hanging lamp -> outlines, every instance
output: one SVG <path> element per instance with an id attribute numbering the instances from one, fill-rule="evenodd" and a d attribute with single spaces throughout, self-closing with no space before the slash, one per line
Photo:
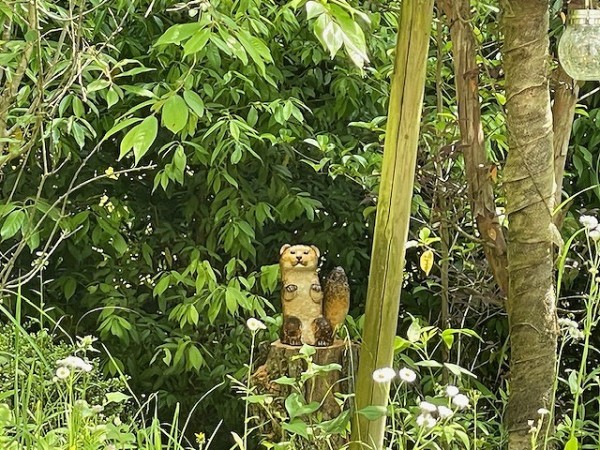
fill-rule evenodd
<path id="1" fill-rule="evenodd" d="M 600 80 L 600 10 L 590 8 L 590 0 L 585 0 L 585 9 L 576 9 L 569 11 L 568 16 L 567 26 L 560 40 L 558 48 L 558 53 L 561 64 L 567 74 L 576 80 Z"/>

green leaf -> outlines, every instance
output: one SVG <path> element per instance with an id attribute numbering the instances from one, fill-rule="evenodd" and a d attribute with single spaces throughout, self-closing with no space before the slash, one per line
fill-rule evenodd
<path id="1" fill-rule="evenodd" d="M 344 35 L 340 26 L 332 20 L 328 14 L 324 14 L 319 16 L 314 25 L 314 32 L 324 48 L 328 50 L 332 59 L 333 59 L 342 46 L 344 41 Z"/>
<path id="2" fill-rule="evenodd" d="M 324 5 L 315 1 L 310 0 L 306 4 L 307 19 L 311 19 L 321 15 L 322 14 L 327 12 L 327 10 Z"/>
<path id="3" fill-rule="evenodd" d="M 120 392 L 114 392 L 110 393 L 106 393 L 105 397 L 106 399 L 105 404 L 112 403 L 122 403 L 128 400 L 128 399 L 132 397 L 128 395 Z"/>
<path id="4" fill-rule="evenodd" d="M 187 41 L 183 48 L 184 52 L 184 57 L 202 50 L 207 43 L 210 37 L 211 33 L 211 29 L 203 29 L 198 33 L 197 33 Z"/>
<path id="5" fill-rule="evenodd" d="M 198 94 L 194 92 L 186 89 L 183 93 L 183 97 L 185 101 L 191 110 L 199 117 L 203 117 L 205 109 L 204 103 L 202 99 Z"/>
<path id="6" fill-rule="evenodd" d="M 73 113 L 74 113 L 76 117 L 80 118 L 84 116 L 85 112 L 85 110 L 84 106 L 82 102 L 79 98 L 79 97 L 74 96 L 72 101 L 72 105 Z"/>
<path id="7" fill-rule="evenodd" d="M 308 426 L 305 422 L 300 419 L 296 419 L 288 423 L 283 423 L 282 428 L 291 433 L 299 435 L 305 438 L 305 439 L 309 439 Z"/>
<path id="8" fill-rule="evenodd" d="M 136 165 L 149 149 L 156 138 L 158 130 L 158 122 L 156 116 L 149 116 L 138 125 L 131 129 L 125 136 L 121 143 L 119 160 L 122 159 L 133 147 Z"/>
<path id="9" fill-rule="evenodd" d="M 189 111 L 185 101 L 180 95 L 173 95 L 164 104 L 161 111 L 163 123 L 168 129 L 174 133 L 177 133 L 183 129 L 187 123 Z"/>
<path id="10" fill-rule="evenodd" d="M 63 286 L 64 293 L 66 301 L 67 300 L 69 300 L 74 294 L 76 290 L 77 284 L 75 279 L 71 277 L 68 277 Z"/>
<path id="11" fill-rule="evenodd" d="M 297 382 L 297 380 L 296 379 L 285 376 L 281 376 L 283 377 L 278 378 L 272 381 L 275 383 L 283 385 L 287 385 L 292 386 L 296 384 Z"/>
<path id="12" fill-rule="evenodd" d="M 39 247 L 40 243 L 40 234 L 39 230 L 33 231 L 28 230 L 26 234 L 27 244 L 31 252 L 32 252 Z"/>
<path id="13" fill-rule="evenodd" d="M 407 331 L 407 336 L 408 340 L 412 343 L 419 341 L 421 333 L 421 327 L 418 321 L 419 320 L 413 320 L 413 321 Z"/>
<path id="14" fill-rule="evenodd" d="M 226 307 L 231 314 L 233 314 L 237 311 L 238 307 L 237 297 L 235 294 L 234 290 L 231 288 L 227 288 L 225 292 Z"/>
<path id="15" fill-rule="evenodd" d="M 250 57 L 254 62 L 262 75 L 266 77 L 265 62 L 271 62 L 273 61 L 268 47 L 259 39 L 251 35 L 243 29 L 238 32 L 237 36 L 240 42 Z"/>
<path id="16" fill-rule="evenodd" d="M 447 333 L 448 330 L 444 330 L 441 335 L 443 341 L 448 349 L 451 349 L 454 342 L 454 335 L 451 333 Z"/>
<path id="17" fill-rule="evenodd" d="M 298 414 L 299 416 L 298 412 L 305 406 L 305 402 L 300 393 L 294 392 L 287 397 L 284 404 L 290 418 L 290 419 L 294 419 Z"/>
<path id="18" fill-rule="evenodd" d="M 119 101 L 119 96 L 115 89 L 112 86 L 108 91 L 106 95 L 106 99 L 107 105 L 109 109 L 115 104 Z"/>
<path id="19" fill-rule="evenodd" d="M 449 363 L 444 363 L 444 366 L 451 372 L 455 375 L 460 377 L 462 374 L 467 375 L 476 379 L 478 377 L 477 376 L 468 370 L 461 367 L 455 364 Z"/>
<path id="20" fill-rule="evenodd" d="M 120 233 L 116 233 L 113 237 L 112 247 L 116 250 L 118 255 L 121 256 L 125 254 L 127 252 L 128 248 L 127 244 L 125 240 Z"/>
<path id="21" fill-rule="evenodd" d="M 241 437 L 236 433 L 232 431 L 231 433 L 236 445 L 236 446 L 240 448 L 240 450 L 246 450 L 244 443 Z"/>
<path id="22" fill-rule="evenodd" d="M 9 406 L 5 403 L 1 403 L 3 404 L 0 404 L 0 428 L 1 428 L 6 425 L 6 426 L 10 425 L 10 423 L 12 419 L 12 411 Z"/>
<path id="23" fill-rule="evenodd" d="M 334 15 L 335 20 L 339 25 L 343 34 L 343 39 L 345 48 L 348 54 L 357 67 L 362 68 L 365 63 L 369 61 L 366 51 L 366 42 L 364 34 L 361 28 L 346 11 L 336 5 L 332 5 L 331 10 Z"/>
<path id="24" fill-rule="evenodd" d="M 348 425 L 350 421 L 350 412 L 351 411 L 347 410 L 342 412 L 339 416 L 331 420 L 320 422 L 317 426 L 324 431 L 329 434 L 333 433 L 336 434 L 345 434 Z"/>
<path id="25" fill-rule="evenodd" d="M 356 411 L 364 417 L 371 421 L 376 420 L 386 415 L 387 411 L 386 407 L 382 406 L 369 406 Z"/>
<path id="26" fill-rule="evenodd" d="M 178 44 L 182 41 L 188 38 L 194 34 L 202 29 L 204 25 L 198 22 L 192 22 L 194 23 L 181 24 L 177 24 L 170 27 L 157 41 L 154 45 L 155 47 L 160 45 L 171 44 Z"/>
<path id="27" fill-rule="evenodd" d="M 236 124 L 235 121 L 230 121 L 229 123 L 229 127 L 230 133 L 233 138 L 235 141 L 239 141 L 240 137 L 240 133 L 239 128 Z"/>
<path id="28" fill-rule="evenodd" d="M 169 287 L 170 281 L 170 277 L 171 276 L 167 275 L 163 277 L 162 277 L 158 283 L 156 285 L 153 290 L 153 294 L 154 296 L 158 296 L 162 294 Z"/>
<path id="29" fill-rule="evenodd" d="M 4 222 L 0 231 L 0 235 L 3 241 L 10 238 L 17 234 L 17 233 L 22 227 L 24 223 L 26 218 L 26 213 L 22 210 L 15 210 L 9 214 Z"/>
<path id="30" fill-rule="evenodd" d="M 564 450 L 578 450 L 579 448 L 579 446 L 577 438 L 574 436 L 572 436 L 567 442 L 564 448 Z"/>
<path id="31" fill-rule="evenodd" d="M 107 80 L 100 79 L 92 82 L 86 87 L 88 93 L 89 93 L 97 91 L 104 89 L 109 86 L 110 86 L 111 83 Z"/>
<path id="32" fill-rule="evenodd" d="M 574 370 L 572 370 L 568 378 L 568 384 L 572 395 L 576 395 L 580 391 L 580 387 L 578 381 L 578 371 Z"/>
<path id="33" fill-rule="evenodd" d="M 435 368 L 439 368 L 443 367 L 442 363 L 439 362 L 434 360 L 422 360 L 420 361 L 415 362 L 415 366 L 426 367 Z"/>
<path id="34" fill-rule="evenodd" d="M 130 118 L 121 122 L 117 122 L 106 134 L 103 139 L 103 141 L 106 141 L 107 139 L 115 134 L 120 131 L 135 123 L 139 122 L 143 119 L 139 118 Z"/>

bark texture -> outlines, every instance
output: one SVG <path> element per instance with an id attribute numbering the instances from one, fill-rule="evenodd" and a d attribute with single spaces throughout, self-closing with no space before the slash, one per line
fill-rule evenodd
<path id="1" fill-rule="evenodd" d="M 452 39 L 452 50 L 455 72 L 455 82 L 457 94 L 459 123 L 466 173 L 466 177 L 469 190 L 472 214 L 484 243 L 484 250 L 498 286 L 504 295 L 508 292 L 508 279 L 506 245 L 504 232 L 499 222 L 496 211 L 492 180 L 489 174 L 489 163 L 484 145 L 484 137 L 481 119 L 481 107 L 479 97 L 479 69 L 476 59 L 476 43 L 471 24 L 472 17 L 470 0 L 437 0 L 438 6 L 446 16 Z"/>
<path id="2" fill-rule="evenodd" d="M 301 347 L 290 346 L 277 341 L 272 343 L 265 363 L 256 369 L 251 378 L 251 384 L 255 389 L 255 394 L 269 394 L 275 399 L 269 406 L 268 412 L 259 404 L 252 404 L 251 412 L 262 435 L 266 437 L 273 442 L 280 442 L 284 436 L 280 421 L 272 418 L 280 416 L 285 417 L 287 413 L 284 404 L 287 397 L 293 390 L 292 386 L 279 384 L 272 381 L 284 376 L 298 379 L 307 368 L 305 361 L 297 357 Z M 316 352 L 312 357 L 313 363 L 323 366 L 336 363 L 342 367 L 342 371 L 329 371 L 310 380 L 305 384 L 303 394 L 307 403 L 314 401 L 320 402 L 321 406 L 318 410 L 324 420 L 334 419 L 341 413 L 339 405 L 334 396 L 335 393 L 350 394 L 353 390 L 350 382 L 354 379 L 355 365 L 357 361 L 358 353 L 356 345 L 346 346 L 344 341 L 336 340 L 332 346 L 315 348 Z M 307 441 L 302 448 L 315 449 L 327 448 L 325 441 L 320 443 Z M 341 436 L 336 438 L 335 444 L 341 448 L 345 443 Z"/>
<path id="3" fill-rule="evenodd" d="M 549 408 L 555 374 L 557 336 L 556 309 L 553 281 L 552 214 L 554 203 L 554 161 L 551 107 L 548 83 L 549 57 L 549 23 L 548 2 L 544 0 L 503 0 L 504 55 L 506 79 L 507 111 L 510 150 L 505 170 L 505 183 L 509 224 L 508 240 L 509 288 L 507 303 L 511 341 L 511 365 L 510 394 L 505 423 L 509 433 L 509 450 L 525 450 L 531 448 L 528 421 L 539 417 L 537 410 L 542 407 Z"/>

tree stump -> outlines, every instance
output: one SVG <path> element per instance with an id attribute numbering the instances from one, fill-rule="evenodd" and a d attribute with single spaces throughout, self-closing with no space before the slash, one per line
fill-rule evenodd
<path id="1" fill-rule="evenodd" d="M 290 346 L 282 343 L 278 340 L 272 343 L 265 363 L 256 369 L 251 378 L 251 384 L 254 388 L 254 395 L 269 395 L 273 400 L 269 405 L 253 405 L 251 410 L 261 434 L 272 443 L 281 442 L 285 436 L 284 424 L 289 422 L 289 415 L 285 405 L 286 399 L 297 390 L 294 386 L 273 382 L 282 377 L 298 380 L 298 385 L 302 384 L 302 378 L 307 378 L 308 363 L 300 353 L 302 347 Z M 349 394 L 354 391 L 353 381 L 357 365 L 358 345 L 337 339 L 330 347 L 314 347 L 315 352 L 311 357 L 312 364 L 323 366 L 334 364 L 341 366 L 341 370 L 332 370 L 321 373 L 316 367 L 318 374 L 307 379 L 301 390 L 306 405 L 316 401 L 321 405 L 308 421 L 317 423 L 334 419 L 341 414 L 340 401 L 336 398 L 335 393 Z M 317 449 L 322 447 L 315 441 L 306 441 L 302 448 Z M 339 445 L 343 445 L 342 438 L 338 437 L 336 441 Z"/>

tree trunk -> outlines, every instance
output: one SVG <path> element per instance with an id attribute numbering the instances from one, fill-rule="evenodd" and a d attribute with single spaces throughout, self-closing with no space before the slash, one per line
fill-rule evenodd
<path id="1" fill-rule="evenodd" d="M 553 231 L 552 212 L 554 204 L 554 175 L 552 117 L 548 84 L 549 57 L 548 53 L 549 41 L 548 35 L 549 23 L 548 2 L 544 0 L 503 0 L 504 55 L 506 79 L 507 111 L 510 150 L 504 174 L 509 225 L 508 240 L 509 286 L 507 309 L 509 318 L 511 345 L 511 368 L 510 393 L 506 417 L 506 425 L 509 435 L 509 450 L 527 450 L 531 447 L 528 421 L 539 418 L 538 408 L 549 408 L 555 375 L 557 338 L 556 305 L 553 282 Z"/>
<path id="2" fill-rule="evenodd" d="M 399 28 L 391 90 L 380 186 L 366 306 L 364 335 L 361 348 L 356 393 L 356 407 L 358 411 L 367 406 L 387 406 L 389 383 L 374 383 L 372 376 L 375 369 L 392 365 L 394 341 L 396 335 L 400 297 L 405 261 L 405 243 L 408 235 L 419 132 L 421 117 L 430 31 L 432 26 L 433 0 L 404 0 L 401 5 Z M 382 449 L 385 427 L 385 417 L 372 421 L 357 413 L 352 428 L 353 448 Z"/>
<path id="3" fill-rule="evenodd" d="M 458 107 L 459 124 L 473 219 L 476 221 L 479 232 L 484 242 L 484 251 L 498 285 L 504 295 L 508 290 L 508 279 L 506 245 L 503 229 L 500 225 L 496 211 L 492 180 L 489 174 L 489 163 L 484 145 L 484 137 L 481 120 L 481 107 L 479 97 L 479 69 L 476 59 L 476 43 L 471 24 L 472 18 L 470 0 L 438 0 L 438 7 L 442 9 L 447 18 L 452 40 L 452 52 L 455 70 L 455 79 Z"/>
<path id="4" fill-rule="evenodd" d="M 268 411 L 258 404 L 252 404 L 251 412 L 262 435 L 272 442 L 280 442 L 284 437 L 284 431 L 281 426 L 281 421 L 271 419 L 276 416 L 285 417 L 287 413 L 284 404 L 287 397 L 294 391 L 291 386 L 277 383 L 272 381 L 284 376 L 298 380 L 307 369 L 307 363 L 297 355 L 302 347 L 290 346 L 277 341 L 271 344 L 268 355 L 264 364 L 257 368 L 251 378 L 251 384 L 255 389 L 254 393 L 260 395 L 269 394 L 275 399 L 268 407 Z M 343 340 L 336 340 L 332 346 L 326 347 L 315 347 L 315 353 L 312 357 L 312 362 L 320 366 L 326 366 L 332 364 L 339 364 L 343 370 L 333 370 L 318 375 L 308 380 L 303 388 L 303 395 L 307 404 L 314 401 L 321 403 L 318 413 L 323 420 L 330 420 L 339 416 L 341 412 L 334 393 L 350 394 L 353 390 L 351 383 L 354 378 L 356 364 L 358 355 L 357 347 L 354 343 L 348 347 Z M 307 442 L 302 442 L 303 448 L 312 449 L 328 448 L 326 442 Z M 342 435 L 329 437 L 340 447 L 345 444 Z"/>

